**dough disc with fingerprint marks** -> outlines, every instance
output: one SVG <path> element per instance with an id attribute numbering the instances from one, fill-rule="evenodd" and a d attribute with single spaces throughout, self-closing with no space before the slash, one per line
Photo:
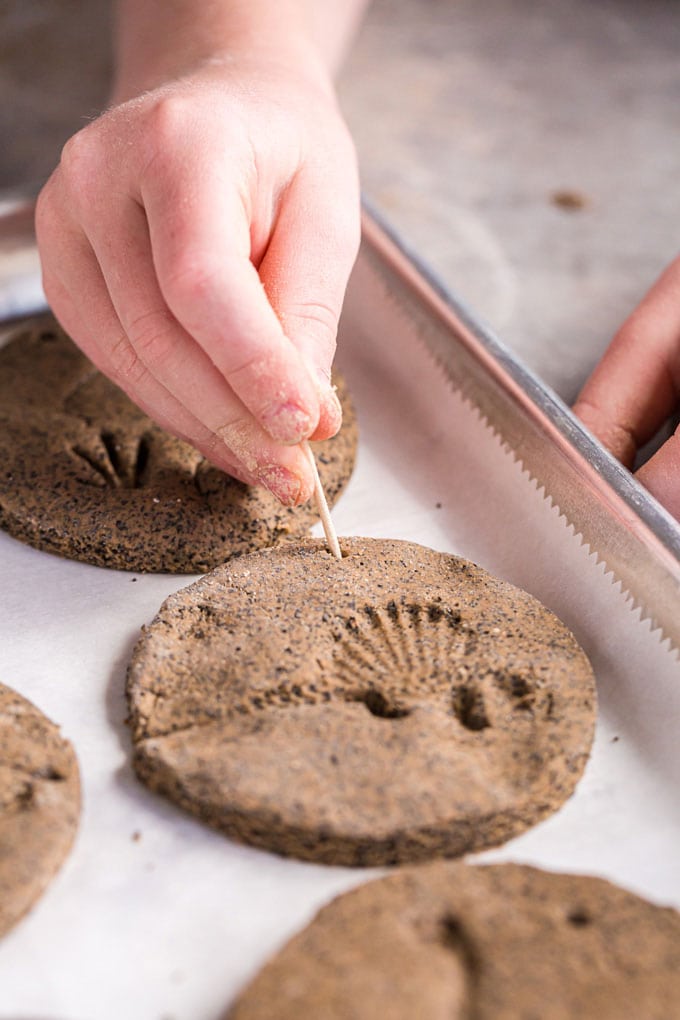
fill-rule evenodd
<path id="1" fill-rule="evenodd" d="M 261 970 L 228 1011 L 225 1020 L 292 1020 L 317 1017 L 326 1020 L 444 1020 L 677 1020 L 680 1015 L 680 913 L 652 904 L 600 878 L 549 873 L 516 864 L 476 867 L 450 862 L 439 862 L 415 868 L 406 868 L 337 898 Z"/>
<path id="2" fill-rule="evenodd" d="M 355 538 L 342 540 L 344 559 L 335 561 L 320 542 L 311 541 L 240 557 L 169 598 L 136 647 L 127 677 L 136 771 L 146 783 L 231 836 L 285 854 L 337 864 L 372 865 L 459 854 L 502 842 L 555 810 L 571 794 L 587 760 L 595 725 L 595 690 L 590 664 L 567 627 L 532 597 L 462 559 L 406 542 Z"/>
<path id="3" fill-rule="evenodd" d="M 77 763 L 72 747 L 59 733 L 58 727 L 51 722 L 31 703 L 0 683 L 0 936 L 6 933 L 31 907 L 41 894 L 69 852 L 77 828 L 80 805 L 80 787 Z"/>
<path id="4" fill-rule="evenodd" d="M 0 353 L 0 525 L 14 537 L 46 551 L 101 566 L 127 570 L 199 574 L 237 555 L 306 533 L 318 518 L 312 503 L 297 508 L 284 507 L 265 488 L 245 485 L 211 465 L 196 449 L 157 426 L 129 398 L 91 364 L 51 318 L 21 327 Z M 313 445 L 320 475 L 329 503 L 334 504 L 352 475 L 357 443 L 357 422 L 344 380 L 335 378 L 343 411 L 343 425 L 336 436 Z"/>

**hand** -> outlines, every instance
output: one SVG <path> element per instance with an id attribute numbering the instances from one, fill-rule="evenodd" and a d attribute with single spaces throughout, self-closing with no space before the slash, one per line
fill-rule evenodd
<path id="1" fill-rule="evenodd" d="M 632 470 L 636 453 L 658 430 L 680 405 L 680 257 L 666 270 L 620 330 L 584 387 L 573 410 L 611 452 Z M 636 478 L 680 521 L 680 428 L 637 473 Z"/>
<path id="2" fill-rule="evenodd" d="M 204 62 L 193 72 L 112 108 L 66 143 L 61 162 L 41 193 L 36 216 L 46 296 L 61 323 L 92 361 L 163 427 L 191 443 L 215 464 L 249 484 L 262 483 L 288 506 L 304 501 L 312 492 L 310 466 L 298 442 L 329 437 L 338 429 L 342 413 L 329 381 L 338 317 L 359 237 L 359 199 L 354 150 L 327 81 L 318 72 L 235 55 Z"/>

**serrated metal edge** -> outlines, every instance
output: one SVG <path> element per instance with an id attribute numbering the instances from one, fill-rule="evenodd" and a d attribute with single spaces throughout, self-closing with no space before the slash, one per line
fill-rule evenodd
<path id="1" fill-rule="evenodd" d="M 638 613 L 638 623 L 647 622 L 650 626 L 650 634 L 655 635 L 660 643 L 668 646 L 667 650 L 680 660 L 680 647 L 666 631 L 663 626 L 616 573 L 615 569 L 610 567 L 604 555 L 594 548 L 547 489 L 545 484 L 525 464 L 500 431 L 480 409 L 473 399 L 464 392 L 463 388 L 455 385 L 448 375 L 445 368 L 432 354 L 425 343 L 420 343 L 425 353 L 441 372 L 445 382 L 453 392 L 457 394 L 479 421 L 495 438 L 503 450 L 521 470 L 536 492 L 550 508 L 556 510 L 558 518 L 586 552 L 593 565 L 603 567 L 602 579 L 611 578 L 611 583 L 631 611 Z"/>
<path id="2" fill-rule="evenodd" d="M 648 624 L 651 634 L 680 661 L 680 645 L 666 629 L 643 599 L 637 597 L 632 589 L 609 563 L 605 555 L 593 546 L 538 475 L 528 467 L 518 452 L 480 407 L 478 401 L 453 379 L 448 367 L 429 346 L 425 335 L 416 329 L 417 341 L 431 361 L 441 373 L 447 386 L 463 400 L 485 428 L 489 430 L 504 450 L 520 468 L 534 488 L 557 514 L 597 566 L 602 565 L 604 578 L 609 577 L 631 612 L 638 614 L 638 622 Z M 546 393 L 550 391 L 515 359 L 477 318 L 466 305 L 451 293 L 417 255 L 409 250 L 391 228 L 376 211 L 369 207 L 365 209 L 364 226 L 369 228 L 369 233 L 382 235 L 410 265 L 413 271 L 476 336 L 481 335 L 488 341 L 505 351 L 507 359 Z M 607 466 L 621 472 L 625 472 L 562 404 L 563 410 L 572 420 L 576 429 L 600 454 Z M 663 527 L 677 530 L 677 523 L 651 497 L 647 496 L 652 515 L 660 519 Z M 389 291 L 389 297 L 399 311 L 408 317 L 411 311 L 395 292 Z M 551 398 L 561 405 L 560 399 L 551 394 Z M 639 512 L 631 506 L 632 512 Z"/>

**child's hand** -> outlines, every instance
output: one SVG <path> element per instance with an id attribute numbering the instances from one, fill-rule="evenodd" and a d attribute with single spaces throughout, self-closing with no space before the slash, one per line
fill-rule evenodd
<path id="1" fill-rule="evenodd" d="M 217 465 L 248 483 L 260 482 L 289 506 L 305 500 L 311 493 L 310 467 L 298 444 L 303 438 L 325 438 L 337 431 L 342 414 L 329 382 L 340 306 L 359 240 L 359 199 L 354 150 L 325 77 L 286 66 L 235 56 L 203 63 L 198 70 L 115 107 L 72 138 L 38 202 L 37 226 L 46 295 L 58 318 L 91 360 L 162 426 L 192 443 Z"/>
<path id="2" fill-rule="evenodd" d="M 627 466 L 632 467 L 636 451 L 651 438 L 680 404 L 680 257 L 667 269 L 620 330 L 583 389 L 574 408 L 575 412 L 613 454 Z M 680 428 L 637 473 L 638 480 L 680 520 Z"/>

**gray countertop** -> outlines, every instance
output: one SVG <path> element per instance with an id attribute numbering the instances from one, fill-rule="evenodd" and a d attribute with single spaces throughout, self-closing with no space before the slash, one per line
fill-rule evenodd
<path id="1" fill-rule="evenodd" d="M 500 336 L 567 400 L 571 400 L 610 337 L 669 260 L 680 251 L 680 6 L 670 0 L 603 0 L 487 0 L 482 5 L 472 0 L 377 0 L 344 74 L 341 94 L 360 151 L 364 188 L 388 218 L 449 285 L 459 291 Z M 576 198 L 576 209 L 559 205 L 560 191 Z"/>

